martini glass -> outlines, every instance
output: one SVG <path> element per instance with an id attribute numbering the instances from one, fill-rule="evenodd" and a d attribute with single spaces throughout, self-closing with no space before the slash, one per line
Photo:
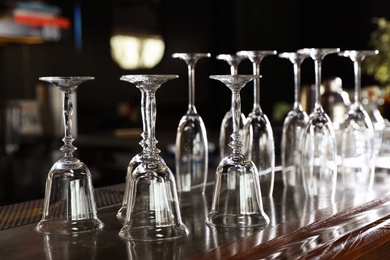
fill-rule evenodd
<path id="1" fill-rule="evenodd" d="M 242 144 L 239 132 L 239 120 L 241 112 L 241 107 L 240 90 L 250 81 L 261 76 L 251 75 L 213 75 L 209 78 L 221 81 L 232 90 L 232 102 L 231 109 L 233 117 L 233 132 L 231 136 L 232 142 L 229 144 L 232 149 L 232 153 L 222 159 L 217 168 L 215 175 L 215 180 L 213 197 L 211 210 L 206 218 L 206 222 L 210 227 L 229 228 L 243 228 L 258 227 L 265 228 L 269 223 L 269 219 L 263 210 L 262 200 L 257 168 L 253 162 L 246 156 L 241 151 Z"/>
<path id="2" fill-rule="evenodd" d="M 230 135 L 233 130 L 233 123 L 231 110 L 226 112 L 226 113 L 222 121 L 220 129 L 219 143 L 220 153 L 220 157 L 221 159 L 225 157 L 231 153 L 231 150 L 229 146 L 230 139 Z M 217 59 L 226 61 L 230 66 L 230 75 L 237 75 L 238 71 L 238 65 L 244 57 L 232 54 L 221 54 L 216 57 Z M 242 131 L 246 121 L 245 114 L 241 113 L 239 125 L 239 131 L 242 136 Z"/>
<path id="3" fill-rule="evenodd" d="M 254 81 L 254 93 L 253 108 L 247 117 L 247 119 L 243 131 L 244 152 L 255 164 L 258 168 L 259 177 L 263 196 L 272 196 L 274 184 L 275 164 L 275 153 L 273 132 L 271 124 L 267 116 L 263 112 L 260 105 L 260 78 L 256 78 Z M 267 50 L 263 51 L 240 51 L 236 54 L 247 58 L 253 63 L 253 75 L 260 75 L 260 64 L 264 57 L 271 55 L 275 55 L 277 52 L 273 50 Z"/>
<path id="4" fill-rule="evenodd" d="M 289 112 L 284 120 L 281 141 L 281 158 L 282 164 L 283 182 L 285 187 L 303 187 L 301 172 L 300 171 L 301 147 L 301 135 L 305 126 L 308 121 L 308 116 L 306 112 L 302 107 L 300 100 L 300 89 L 301 81 L 300 74 L 302 62 L 309 56 L 306 54 L 301 54 L 294 52 L 286 52 L 278 54 L 279 57 L 289 59 L 293 65 L 294 75 L 294 102 L 292 110 Z"/>
<path id="5" fill-rule="evenodd" d="M 48 174 L 45 192 L 44 207 L 41 221 L 36 225 L 36 230 L 43 233 L 52 234 L 72 234 L 82 232 L 102 229 L 104 225 L 102 221 L 97 217 L 96 203 L 95 203 L 91 172 L 87 166 L 77 158 L 72 155 L 77 148 L 72 144 L 74 140 L 71 133 L 72 127 L 73 106 L 72 102 L 71 95 L 79 85 L 86 81 L 93 80 L 93 77 L 83 77 L 71 76 L 69 77 L 40 77 L 39 80 L 54 84 L 63 92 L 63 117 L 64 121 L 65 135 L 62 140 L 64 143 L 60 150 L 64 153 L 64 157 L 57 161 L 52 167 Z"/>
<path id="6" fill-rule="evenodd" d="M 308 197 L 318 200 L 333 201 L 335 196 L 337 176 L 337 158 L 335 133 L 332 121 L 324 110 L 320 102 L 321 71 L 322 67 L 322 61 L 326 55 L 339 52 L 339 49 L 328 49 L 306 48 L 297 51 L 299 53 L 309 55 L 314 60 L 315 68 L 315 102 L 313 110 L 309 116 L 309 120 L 305 127 L 302 137 L 302 156 L 301 167 L 305 192 Z"/>
<path id="7" fill-rule="evenodd" d="M 359 193 L 370 191 L 373 185 L 375 164 L 375 136 L 372 122 L 368 114 L 360 101 L 361 87 L 361 64 L 366 57 L 379 54 L 377 50 L 349 50 L 338 53 L 341 56 L 347 57 L 352 60 L 354 67 L 355 88 L 354 89 L 354 101 L 349 110 L 347 119 L 341 126 L 342 131 L 341 158 L 341 173 L 343 185 L 347 190 L 352 190 Z"/>
<path id="8" fill-rule="evenodd" d="M 144 91 L 145 99 L 145 115 L 148 134 L 143 147 L 143 153 L 141 163 L 134 169 L 129 177 L 129 186 L 126 217 L 124 225 L 120 231 L 119 236 L 128 240 L 151 241 L 170 240 L 184 237 L 188 235 L 188 229 L 182 222 L 174 175 L 164 161 L 159 155 L 160 151 L 156 146 L 157 142 L 155 135 L 156 109 L 156 90 L 165 82 L 178 77 L 177 75 L 125 75 L 120 78 L 134 84 L 142 91 Z"/>
<path id="9" fill-rule="evenodd" d="M 178 126 L 177 131 L 175 147 L 175 160 L 178 191 L 188 192 L 192 189 L 201 187 L 204 194 L 206 185 L 208 168 L 208 144 L 207 133 L 205 125 L 195 106 L 195 65 L 199 59 L 212 56 L 208 53 L 174 53 L 171 57 L 181 59 L 186 62 L 188 69 L 189 102 L 187 112 L 181 119 Z"/>

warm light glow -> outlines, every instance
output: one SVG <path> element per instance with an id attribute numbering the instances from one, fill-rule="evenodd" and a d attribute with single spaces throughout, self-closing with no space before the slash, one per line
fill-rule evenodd
<path id="1" fill-rule="evenodd" d="M 152 68 L 156 66 L 161 60 L 163 56 L 165 48 L 164 42 L 161 36 L 149 35 L 136 36 L 116 34 L 112 36 L 110 40 L 111 50 L 111 55 L 115 62 L 117 62 L 122 69 L 133 69 Z"/>

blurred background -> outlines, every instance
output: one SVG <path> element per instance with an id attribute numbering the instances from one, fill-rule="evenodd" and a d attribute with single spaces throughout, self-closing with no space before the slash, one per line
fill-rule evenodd
<path id="1" fill-rule="evenodd" d="M 157 92 L 157 111 L 156 134 L 163 157 L 172 165 L 174 158 L 171 148 L 175 141 L 176 128 L 188 105 L 188 71 L 184 61 L 170 57 L 176 52 L 209 52 L 212 57 L 199 60 L 195 68 L 195 104 L 206 125 L 210 142 L 216 146 L 211 152 L 211 158 L 217 154 L 219 129 L 223 117 L 230 107 L 231 91 L 221 83 L 209 79 L 209 75 L 230 73 L 228 63 L 215 59 L 215 55 L 234 53 L 241 50 L 275 50 L 279 53 L 296 51 L 301 48 L 339 48 L 343 50 L 374 49 L 372 35 L 378 27 L 375 18 L 390 18 L 390 2 L 386 0 L 328 1 L 320 4 L 307 0 L 262 1 L 254 0 L 193 0 L 189 1 L 169 0 L 122 0 L 100 1 L 83 0 L 11 1 L 0 0 L 0 94 L 1 110 L 0 205 L 35 199 L 43 198 L 45 179 L 54 161 L 61 155 L 62 136 L 61 91 L 38 80 L 39 76 L 94 76 L 95 80 L 82 84 L 75 93 L 74 145 L 78 147 L 76 154 L 92 171 L 95 187 L 125 182 L 127 162 L 142 149 L 138 144 L 142 125 L 140 115 L 140 92 L 136 87 L 118 79 L 125 74 L 178 74 L 179 78 L 165 83 Z M 293 67 L 290 61 L 275 56 L 265 57 L 261 64 L 260 104 L 273 126 L 277 148 L 282 122 L 293 103 Z M 353 90 L 353 64 L 349 59 L 329 54 L 323 63 L 324 94 L 328 90 L 337 92 L 333 86 L 348 93 Z M 386 86 L 374 76 L 362 73 L 362 86 L 379 86 L 370 95 L 385 119 L 389 117 Z M 307 93 L 314 81 L 314 62 L 308 58 L 302 65 L 302 94 Z M 242 111 L 246 115 L 252 110 L 253 90 L 250 83 L 241 91 Z M 252 74 L 252 66 L 249 60 L 243 60 L 239 67 L 239 74 Z M 302 101 L 306 109 L 310 111 L 310 94 L 306 94 Z"/>

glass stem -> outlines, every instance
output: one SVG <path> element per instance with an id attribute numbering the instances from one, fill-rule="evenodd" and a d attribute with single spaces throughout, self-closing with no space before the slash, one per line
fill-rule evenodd
<path id="1" fill-rule="evenodd" d="M 145 109 L 146 101 L 146 97 L 145 92 L 143 89 L 139 89 L 141 90 L 141 115 L 143 131 L 141 134 L 142 139 L 139 144 L 144 148 L 147 146 L 148 130 L 147 131 L 146 114 Z"/>
<path id="2" fill-rule="evenodd" d="M 237 75 L 237 68 L 233 65 L 231 66 L 230 67 L 230 75 Z"/>
<path id="3" fill-rule="evenodd" d="M 294 86 L 295 84 L 294 93 L 294 107 L 297 108 L 298 108 L 300 101 L 299 103 L 300 91 L 300 86 L 301 82 L 300 75 L 300 65 L 301 65 L 300 61 L 296 61 L 293 65 L 294 75 Z"/>
<path id="4" fill-rule="evenodd" d="M 256 78 L 253 82 L 254 86 L 254 97 L 253 110 L 256 111 L 260 111 L 261 113 L 260 100 L 260 78 Z M 256 75 L 260 75 L 260 60 L 255 60 L 253 63 L 253 74 Z"/>
<path id="5" fill-rule="evenodd" d="M 238 73 L 238 65 L 234 64 L 233 63 L 230 67 L 230 71 L 231 75 L 237 75 Z"/>
<path id="6" fill-rule="evenodd" d="M 156 103 L 155 92 L 153 89 L 149 89 L 145 91 L 147 96 L 146 99 L 146 109 L 145 107 L 146 120 L 148 135 L 146 144 L 147 144 L 146 150 L 146 154 L 148 158 L 154 158 L 157 153 L 161 152 L 156 148 L 157 140 L 155 137 L 155 133 L 156 113 Z"/>
<path id="7" fill-rule="evenodd" d="M 240 154 L 241 150 L 242 144 L 240 140 L 241 138 L 239 132 L 239 126 L 241 111 L 241 106 L 240 91 L 235 89 L 233 90 L 232 91 L 232 104 L 231 111 L 233 123 L 233 131 L 231 136 L 232 140 L 232 141 L 229 145 L 232 149 L 233 150 L 233 154 Z"/>
<path id="8" fill-rule="evenodd" d="M 186 113 L 191 114 L 196 114 L 197 112 L 195 106 L 195 72 L 194 67 L 195 69 L 196 60 L 189 60 L 188 63 L 188 77 L 189 83 L 188 81 L 189 91 L 189 95 L 188 112 Z"/>
<path id="9" fill-rule="evenodd" d="M 356 60 L 352 63 L 354 64 L 355 78 L 355 84 L 354 99 L 354 103 L 356 107 L 359 103 L 361 87 L 361 62 L 360 60 Z"/>
<path id="10" fill-rule="evenodd" d="M 72 126 L 73 106 L 71 98 L 71 92 L 65 91 L 63 93 L 63 115 L 65 131 L 65 136 L 62 140 L 64 143 L 60 150 L 65 153 L 65 157 L 72 157 L 74 152 L 77 148 L 71 143 L 75 140 L 74 139 L 71 134 Z"/>
<path id="11" fill-rule="evenodd" d="M 320 60 L 319 59 L 315 59 L 314 61 L 315 65 L 315 82 L 316 86 L 315 91 L 315 109 L 321 109 L 320 97 L 321 79 L 321 70 L 322 64 Z"/>

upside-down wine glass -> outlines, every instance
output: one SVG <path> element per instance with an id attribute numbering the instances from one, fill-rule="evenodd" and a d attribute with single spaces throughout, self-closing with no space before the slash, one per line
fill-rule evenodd
<path id="1" fill-rule="evenodd" d="M 292 110 L 287 115 L 284 120 L 281 141 L 281 156 L 283 179 L 284 187 L 303 187 L 302 176 L 300 171 L 301 159 L 301 136 L 308 120 L 308 116 L 306 112 L 303 108 L 300 101 L 301 70 L 301 64 L 309 56 L 306 54 L 301 54 L 294 52 L 286 52 L 278 54 L 279 57 L 289 59 L 293 65 L 294 77 L 294 102 Z"/>
<path id="2" fill-rule="evenodd" d="M 241 107 L 240 90 L 250 81 L 261 76 L 251 75 L 213 75 L 209 78 L 221 81 L 232 90 L 231 109 L 233 117 L 233 132 L 231 136 L 232 140 L 229 145 L 232 149 L 232 153 L 221 160 L 216 170 L 213 197 L 211 210 L 206 218 L 206 222 L 210 227 L 225 228 L 243 228 L 258 227 L 263 228 L 267 226 L 269 222 L 269 218 L 264 212 L 262 202 L 261 191 L 256 164 L 241 152 L 242 143 L 239 131 L 239 119 L 241 111 Z"/>
<path id="3" fill-rule="evenodd" d="M 253 108 L 247 117 L 243 132 L 243 149 L 245 154 L 254 162 L 257 167 L 263 196 L 272 196 L 274 185 L 275 163 L 275 153 L 273 132 L 271 124 L 266 114 L 262 110 L 260 104 L 260 78 L 256 78 L 253 82 L 254 88 Z M 260 75 L 260 64 L 264 57 L 277 54 L 275 50 L 262 50 L 258 51 L 240 51 L 236 54 L 247 58 L 252 62 L 254 75 Z"/>
<path id="4" fill-rule="evenodd" d="M 64 121 L 65 135 L 62 140 L 65 144 L 59 149 L 64 153 L 64 157 L 58 160 L 49 171 L 46 183 L 44 205 L 42 217 L 41 221 L 36 225 L 36 230 L 43 233 L 52 234 L 73 234 L 75 233 L 102 229 L 104 225 L 102 221 L 97 217 L 97 213 L 91 173 L 87 166 L 77 158 L 72 155 L 77 148 L 73 144 L 74 139 L 71 134 L 72 128 L 73 105 L 71 95 L 79 85 L 86 81 L 93 80 L 93 77 L 79 76 L 75 76 L 61 77 L 40 77 L 39 80 L 54 84 L 63 92 L 63 117 Z"/>
<path id="5" fill-rule="evenodd" d="M 364 108 L 360 100 L 361 88 L 361 64 L 366 57 L 378 54 L 378 50 L 346 50 L 338 54 L 342 56 L 352 59 L 354 70 L 354 79 L 355 83 L 353 104 L 350 107 L 347 118 L 341 126 L 342 132 L 341 157 L 341 176 L 343 185 L 347 190 L 351 190 L 359 194 L 363 194 L 372 189 L 374 177 L 375 163 L 375 135 L 372 122 L 368 114 Z"/>
<path id="6" fill-rule="evenodd" d="M 302 137 L 302 163 L 301 167 L 305 192 L 308 197 L 316 200 L 322 203 L 332 202 L 335 198 L 337 175 L 337 161 L 335 133 L 332 121 L 324 110 L 320 102 L 321 73 L 322 67 L 322 61 L 326 55 L 339 52 L 339 48 L 327 48 L 323 49 L 313 48 L 298 49 L 298 53 L 308 54 L 314 60 L 315 68 L 315 102 L 314 107 L 309 116 L 309 120 L 305 127 Z"/>
<path id="7" fill-rule="evenodd" d="M 164 161 L 159 155 L 160 151 L 156 146 L 157 142 L 155 135 L 156 111 L 156 91 L 161 85 L 167 81 L 179 77 L 176 75 L 124 75 L 120 79 L 135 84 L 141 91 L 144 91 L 145 99 L 145 113 L 147 129 L 147 135 L 141 158 L 141 163 L 134 169 L 129 177 L 129 188 L 125 223 L 118 235 L 127 240 L 153 241 L 164 240 L 170 240 L 184 237 L 188 235 L 188 229 L 182 222 L 174 175 Z"/>
<path id="8" fill-rule="evenodd" d="M 177 131 L 175 147 L 175 160 L 178 191 L 188 192 L 192 189 L 201 188 L 203 194 L 205 191 L 208 168 L 208 141 L 206 128 L 202 118 L 198 113 L 195 104 L 195 65 L 199 59 L 212 56 L 208 53 L 174 53 L 171 57 L 181 59 L 186 62 L 188 69 L 188 76 L 189 98 L 188 109 L 186 113 L 181 119 L 178 126 Z"/>
<path id="9" fill-rule="evenodd" d="M 144 156 L 144 148 L 140 153 L 136 154 L 130 161 L 127 168 L 125 190 L 121 207 L 118 211 L 116 215 L 119 219 L 125 219 L 126 215 L 127 207 L 128 195 L 129 197 L 130 182 L 133 172 L 142 161 L 142 157 Z M 141 112 L 142 124 L 143 130 L 141 134 L 142 139 L 139 143 L 142 148 L 146 147 L 147 144 L 148 132 L 146 124 L 145 105 L 145 101 L 146 97 L 145 92 L 142 88 L 140 88 L 141 96 Z M 125 76 L 120 78 L 120 80 L 127 81 L 128 77 Z"/>
<path id="10" fill-rule="evenodd" d="M 233 130 L 233 123 L 231 110 L 229 109 L 226 113 L 221 123 L 219 139 L 220 159 L 225 157 L 231 153 L 231 148 L 229 147 L 230 137 Z M 216 56 L 216 60 L 217 59 L 226 61 L 230 67 L 230 75 L 238 75 L 238 65 L 244 57 L 232 54 L 220 54 Z M 242 112 L 239 119 L 239 131 L 242 137 L 242 131 L 246 121 L 245 115 Z"/>

